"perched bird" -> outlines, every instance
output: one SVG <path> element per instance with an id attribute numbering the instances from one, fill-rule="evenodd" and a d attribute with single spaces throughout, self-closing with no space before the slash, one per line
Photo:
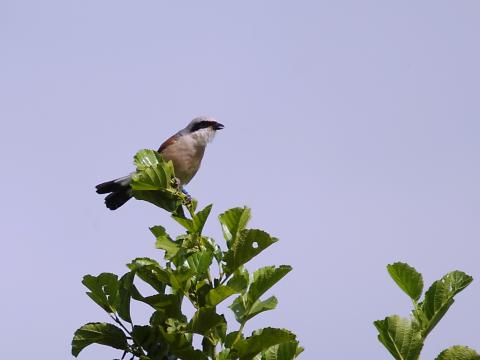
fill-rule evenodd
<path id="1" fill-rule="evenodd" d="M 217 130 L 221 130 L 224 126 L 210 117 L 201 116 L 194 119 L 183 129 L 179 131 L 164 142 L 158 150 L 165 160 L 171 160 L 173 164 L 176 177 L 178 178 L 181 187 L 189 183 L 199 169 L 207 145 L 213 138 Z M 130 185 L 131 181 L 131 174 L 111 181 L 102 183 L 96 186 L 96 192 L 100 194 L 108 194 L 105 199 L 105 203 L 108 209 L 114 210 L 120 207 L 132 197 L 131 189 Z"/>

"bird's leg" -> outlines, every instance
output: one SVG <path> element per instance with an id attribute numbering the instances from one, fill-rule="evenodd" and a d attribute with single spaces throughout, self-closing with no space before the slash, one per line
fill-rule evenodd
<path id="1" fill-rule="evenodd" d="M 181 189 L 182 193 L 186 196 L 186 202 L 189 203 L 192 201 L 192 197 L 191 196 L 183 186 Z"/>

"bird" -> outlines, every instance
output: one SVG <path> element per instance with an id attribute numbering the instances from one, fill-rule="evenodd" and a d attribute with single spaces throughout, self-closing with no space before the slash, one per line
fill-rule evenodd
<path id="1" fill-rule="evenodd" d="M 164 141 L 157 151 L 159 152 L 166 161 L 172 161 L 176 178 L 177 178 L 181 189 L 191 181 L 199 169 L 202 161 L 207 144 L 213 140 L 217 130 L 223 129 L 224 125 L 218 122 L 214 118 L 207 116 L 200 116 L 195 118 L 185 127 Z M 126 176 L 96 185 L 96 192 L 99 194 L 108 194 L 105 198 L 105 204 L 108 209 L 115 210 L 125 204 L 132 196 L 132 190 L 130 185 L 133 173 Z"/>

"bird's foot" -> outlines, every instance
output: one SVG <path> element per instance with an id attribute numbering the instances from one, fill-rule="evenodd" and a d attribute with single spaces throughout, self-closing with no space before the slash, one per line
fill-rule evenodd
<path id="1" fill-rule="evenodd" d="M 179 179 L 175 177 L 171 179 L 171 186 L 176 189 L 179 189 L 181 185 L 181 183 Z"/>

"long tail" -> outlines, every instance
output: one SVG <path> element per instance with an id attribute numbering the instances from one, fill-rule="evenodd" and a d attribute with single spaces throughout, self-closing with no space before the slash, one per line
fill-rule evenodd
<path id="1" fill-rule="evenodd" d="M 132 197 L 130 185 L 131 179 L 130 175 L 124 177 L 96 185 L 96 192 L 100 194 L 108 194 L 105 198 L 105 204 L 110 210 L 114 210 L 120 207 L 128 201 Z"/>

